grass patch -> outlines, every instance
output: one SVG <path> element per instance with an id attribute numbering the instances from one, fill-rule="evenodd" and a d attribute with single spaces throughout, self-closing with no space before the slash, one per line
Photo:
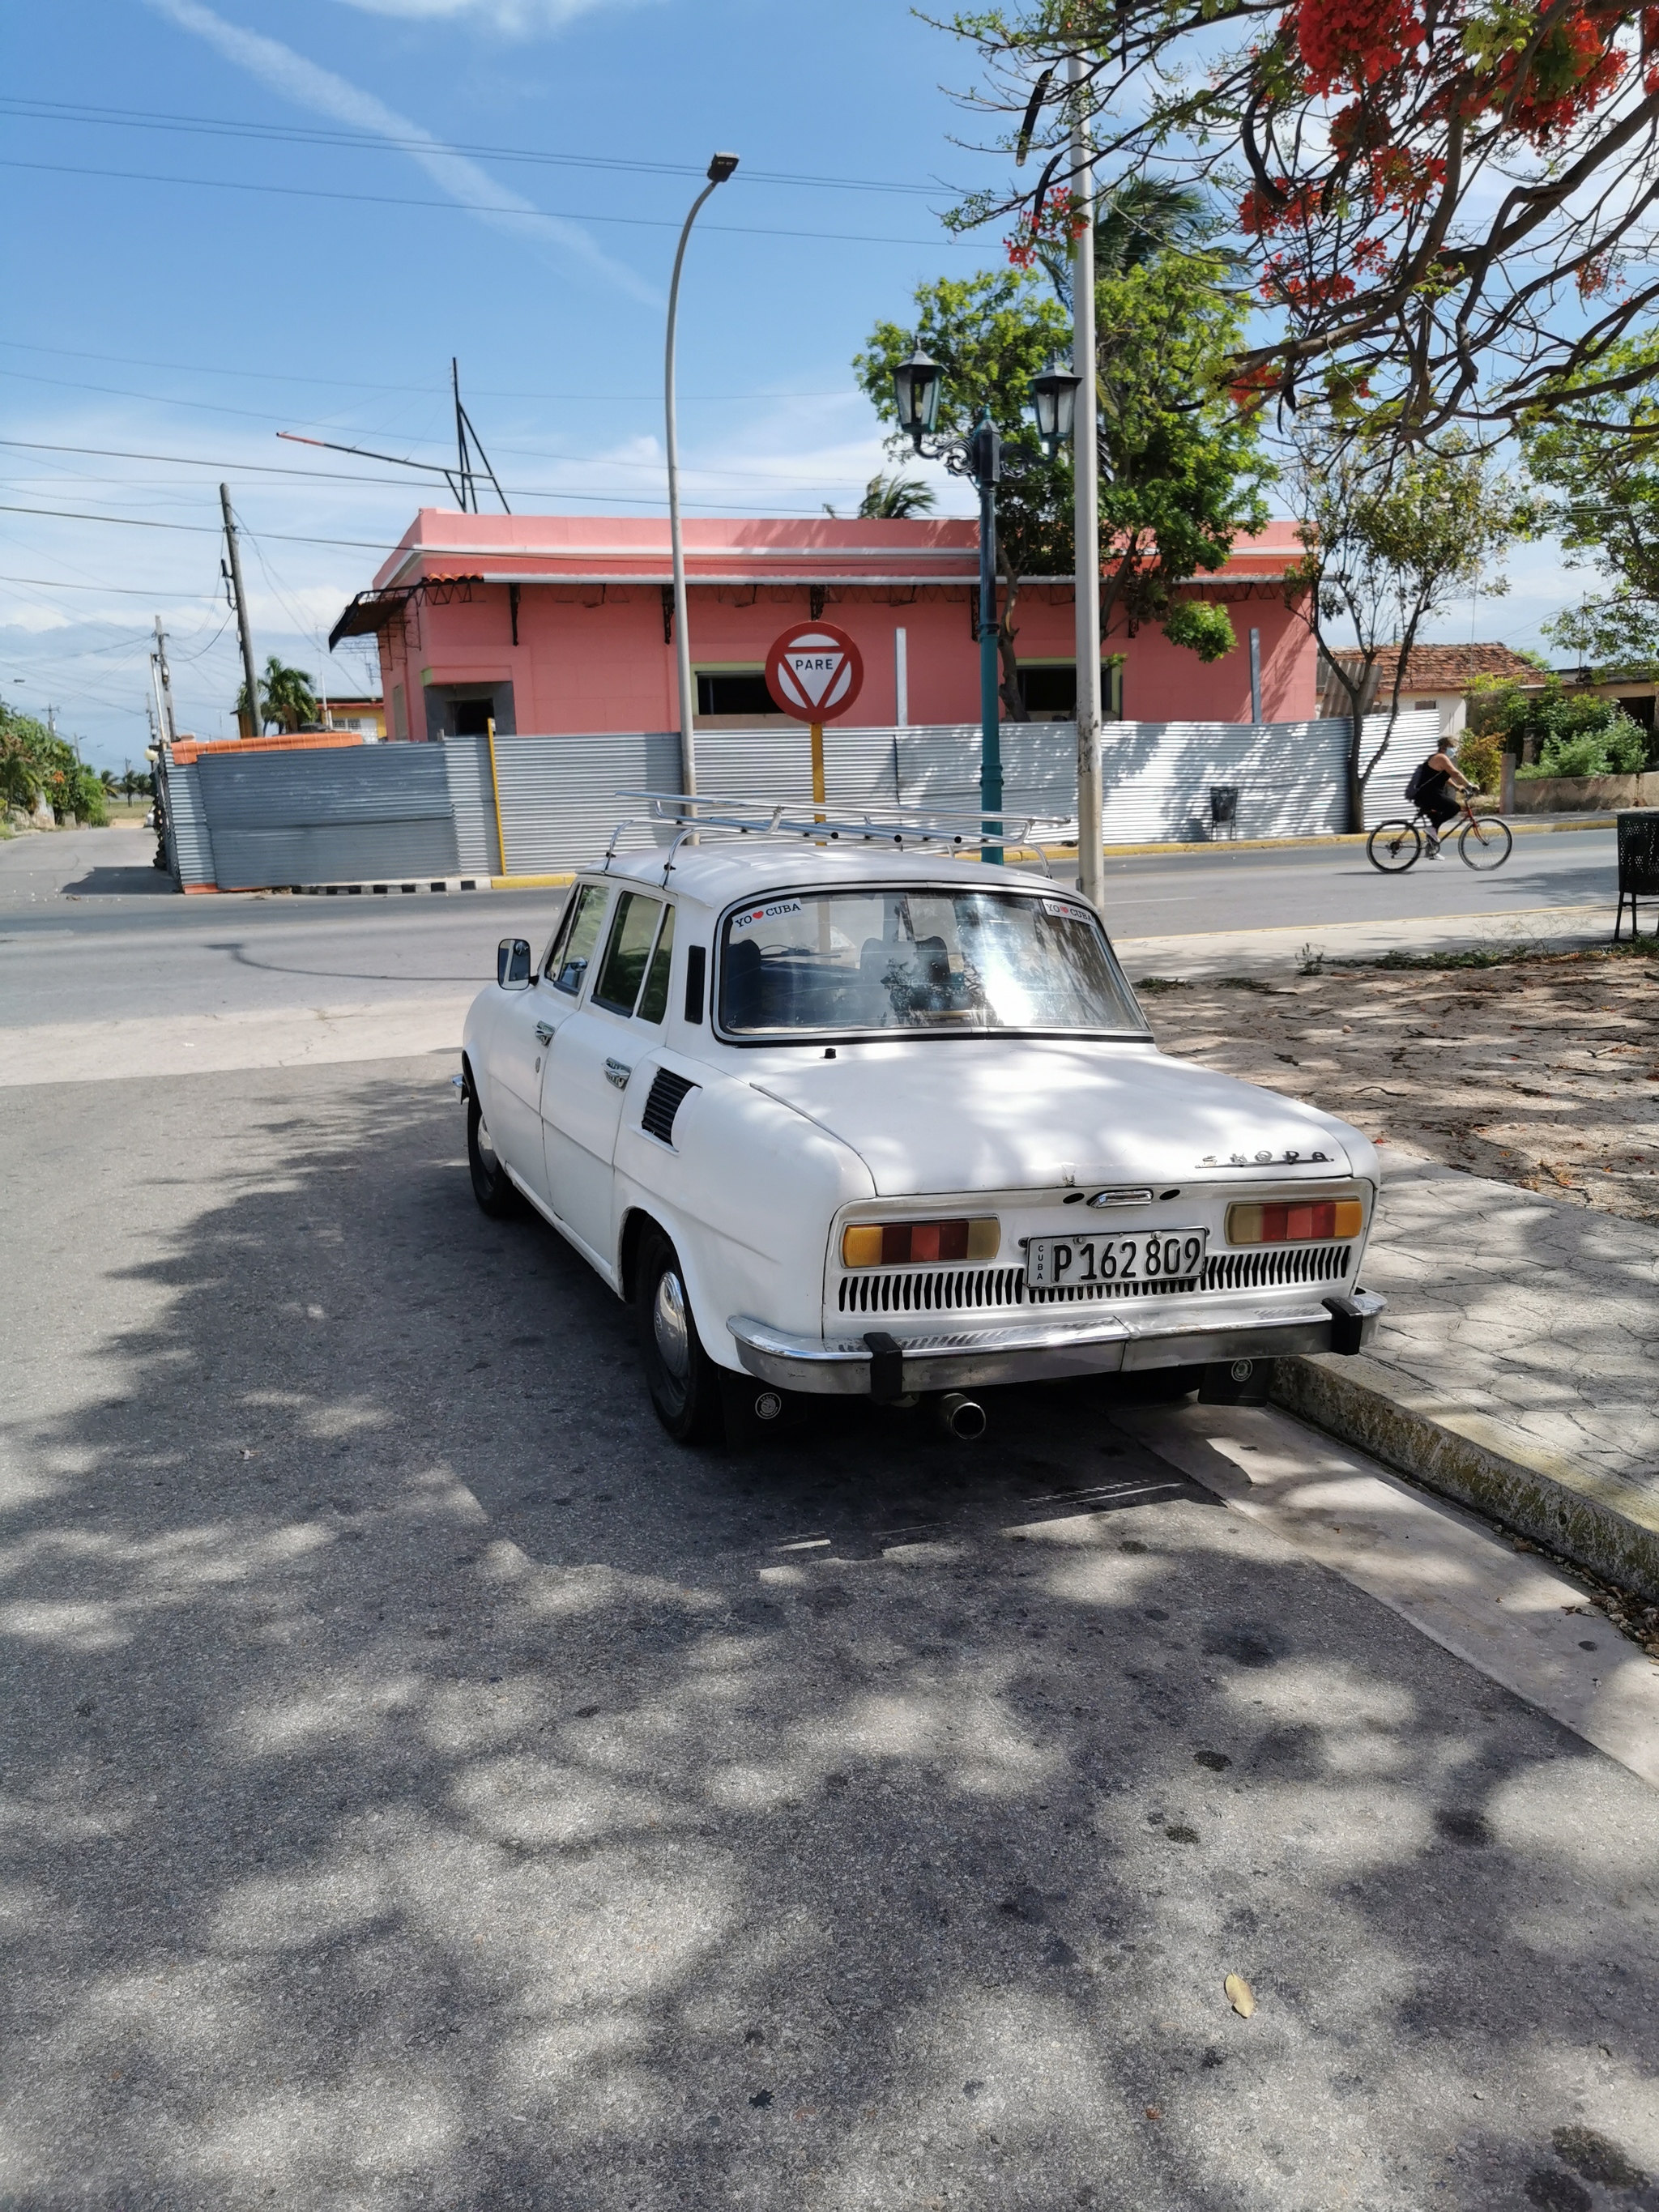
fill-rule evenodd
<path id="1" fill-rule="evenodd" d="M 1151 975 L 1139 980 L 1134 987 L 1138 992 L 1157 994 L 1175 991 L 1191 987 L 1186 980 L 1160 975 Z"/>
<path id="2" fill-rule="evenodd" d="M 1541 944 L 1410 952 L 1396 950 L 1370 958 L 1342 957 L 1328 963 L 1340 969 L 1390 972 L 1477 970 L 1524 964 L 1551 964 L 1618 957 L 1659 958 L 1659 933 L 1601 946 L 1553 949 Z"/>

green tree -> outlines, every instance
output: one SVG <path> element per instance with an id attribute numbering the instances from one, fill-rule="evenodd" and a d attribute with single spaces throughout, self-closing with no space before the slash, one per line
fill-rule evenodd
<path id="1" fill-rule="evenodd" d="M 1401 455 L 1390 445 L 1379 454 L 1364 444 L 1327 434 L 1304 442 L 1294 477 L 1303 558 L 1285 579 L 1286 600 L 1308 623 L 1347 698 L 1350 730 L 1346 765 L 1348 830 L 1363 830 L 1365 788 L 1393 738 L 1409 658 L 1423 624 L 1479 584 L 1485 596 L 1502 594 L 1508 584 L 1491 568 L 1516 538 L 1530 533 L 1533 512 L 1506 477 L 1494 473 L 1480 456 L 1456 447 Z M 1364 724 L 1378 661 L 1386 648 L 1395 657 L 1383 732 L 1367 759 Z"/>
<path id="2" fill-rule="evenodd" d="M 1244 311 L 1223 289 L 1224 263 L 1163 248 L 1097 282 L 1103 639 L 1155 622 L 1172 641 L 1211 661 L 1237 643 L 1225 608 L 1188 596 L 1181 587 L 1225 564 L 1236 535 L 1267 521 L 1261 487 L 1272 472 L 1258 446 L 1255 422 L 1231 403 L 1223 380 Z M 1009 270 L 920 286 L 915 333 L 882 323 L 854 366 L 882 418 L 893 420 L 890 372 L 917 342 L 944 366 L 940 431 L 963 433 L 986 408 L 1006 439 L 1023 438 L 1030 377 L 1073 347 L 1068 311 L 1026 270 Z M 1068 573 L 1073 566 L 1072 460 L 1066 453 L 1049 460 L 1028 442 L 998 493 L 999 568 L 1004 589 L 1001 698 L 1010 719 L 1026 719 L 1018 684 L 1016 613 L 1020 575 Z"/>
<path id="3" fill-rule="evenodd" d="M 1103 639 L 1154 621 L 1170 639 L 1209 663 L 1234 648 L 1237 641 L 1224 606 L 1182 594 L 1182 586 L 1225 565 L 1237 534 L 1263 527 L 1268 518 L 1263 487 L 1275 472 L 1259 447 L 1256 418 L 1236 406 L 1225 385 L 1227 360 L 1242 331 L 1245 308 L 1224 289 L 1224 264 L 1187 252 L 1163 251 L 1096 283 Z"/>
<path id="4" fill-rule="evenodd" d="M 1070 349 L 1067 315 L 1028 272 L 1012 270 L 923 283 L 915 293 L 915 325 L 908 330 L 888 321 L 879 322 L 853 368 L 883 421 L 895 420 L 891 370 L 918 344 L 943 367 L 944 379 L 938 426 L 942 434 L 965 434 L 985 410 L 1006 440 L 1023 439 L 1030 380 L 1055 354 Z M 1015 617 L 1022 574 L 1063 573 L 1073 562 L 1071 467 L 1064 457 L 1051 462 L 1034 447 L 1013 453 L 998 496 L 998 569 L 1002 588 L 1000 633 L 1001 699 L 1009 720 L 1027 719 L 1019 689 Z M 903 436 L 894 435 L 889 450 L 902 457 L 909 449 Z"/>
<path id="5" fill-rule="evenodd" d="M 0 797 L 5 805 L 33 811 L 43 795 L 59 819 L 75 818 L 97 827 L 107 824 L 106 792 L 99 776 L 78 760 L 72 748 L 34 718 L 15 713 L 0 700 Z"/>
<path id="6" fill-rule="evenodd" d="M 896 471 L 890 477 L 878 472 L 870 481 L 857 512 L 860 520 L 882 519 L 907 520 L 930 514 L 937 506 L 937 495 L 933 488 L 921 478 Z"/>
<path id="7" fill-rule="evenodd" d="M 319 709 L 310 672 L 285 665 L 274 654 L 268 657 L 260 691 L 260 712 L 257 733 L 262 733 L 267 726 L 274 721 L 281 732 L 291 733 L 318 719 Z M 239 717 L 246 720 L 248 708 L 247 687 L 245 681 L 239 690 L 235 710 Z"/>
<path id="8" fill-rule="evenodd" d="M 1205 194 L 1197 188 L 1143 175 L 1130 175 L 1099 192 L 1096 201 L 1095 257 L 1097 280 L 1121 276 L 1154 260 L 1167 251 L 1197 250 L 1208 264 L 1220 260 L 1231 269 L 1237 257 L 1209 243 L 1218 227 Z M 1032 250 L 1067 312 L 1071 312 L 1073 262 L 1068 246 L 1058 237 L 1040 234 L 1033 240 Z M 1206 268 L 1200 279 L 1206 282 L 1211 272 Z"/>
<path id="9" fill-rule="evenodd" d="M 1003 185 L 974 194 L 955 212 L 961 228 L 1017 216 L 1019 250 L 1067 212 L 1071 132 L 1080 113 L 1091 120 L 1101 167 L 1207 190 L 1222 202 L 1265 310 L 1243 335 L 1234 366 L 1260 404 L 1273 395 L 1311 414 L 1329 376 L 1372 421 L 1431 441 L 1458 420 L 1507 425 L 1536 405 L 1543 390 L 1578 371 L 1594 379 L 1612 347 L 1659 306 L 1659 273 L 1647 224 L 1659 167 L 1651 21 L 1633 1 L 1437 0 L 1435 7 L 1302 0 L 969 0 L 943 19 L 976 55 L 977 80 L 963 99 L 1014 158 Z"/>
<path id="10" fill-rule="evenodd" d="M 1547 495 L 1540 520 L 1559 537 L 1570 566 L 1590 568 L 1601 580 L 1601 591 L 1545 625 L 1545 633 L 1562 650 L 1596 670 L 1649 673 L 1659 670 L 1659 337 L 1650 335 L 1612 349 L 1598 373 L 1629 379 L 1628 388 L 1613 393 L 1585 388 L 1589 379 L 1575 379 L 1547 410 L 1535 412 L 1522 424 L 1522 446 L 1531 477 Z"/>
<path id="11" fill-rule="evenodd" d="M 1535 760 L 1516 771 L 1521 776 L 1571 776 L 1639 773 L 1647 766 L 1648 735 L 1616 701 L 1586 693 L 1569 694 L 1554 674 L 1545 671 L 1545 680 L 1534 688 L 1488 679 L 1476 686 L 1469 703 L 1469 728 L 1477 746 L 1485 744 L 1497 757 L 1505 750 L 1522 757 L 1531 751 Z"/>

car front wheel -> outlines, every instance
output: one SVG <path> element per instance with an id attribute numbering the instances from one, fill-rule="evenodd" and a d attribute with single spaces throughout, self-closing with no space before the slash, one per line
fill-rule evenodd
<path id="1" fill-rule="evenodd" d="M 647 1234 L 640 1252 L 635 1289 L 636 1321 L 643 1368 L 653 1409 L 666 1432 L 679 1443 L 713 1442 L 723 1432 L 719 1372 L 701 1344 L 678 1257 L 671 1242 L 658 1230 Z"/>
<path id="2" fill-rule="evenodd" d="M 477 1098 L 470 1096 L 467 1101 L 467 1137 L 469 1169 L 475 1197 L 483 1212 L 495 1218 L 508 1218 L 519 1210 L 521 1200 L 493 1146 Z"/>

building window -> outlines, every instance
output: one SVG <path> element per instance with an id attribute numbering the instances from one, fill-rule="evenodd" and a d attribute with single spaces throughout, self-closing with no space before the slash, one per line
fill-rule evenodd
<path id="1" fill-rule="evenodd" d="M 1075 663 L 1049 664 L 1022 664 L 1018 672 L 1020 695 L 1027 714 L 1036 720 L 1069 720 L 1076 714 L 1077 683 Z"/>
<path id="2" fill-rule="evenodd" d="M 702 716 L 757 716 L 775 717 L 780 713 L 768 690 L 763 667 L 696 671 L 696 713 Z"/>
<path id="3" fill-rule="evenodd" d="M 462 737 L 488 736 L 489 722 L 494 714 L 494 696 L 480 698 L 455 700 L 453 703 L 453 734 Z"/>
<path id="4" fill-rule="evenodd" d="M 1437 708 L 1437 701 L 1432 698 L 1428 699 L 1419 699 L 1413 702 L 1414 711 L 1432 711 Z"/>

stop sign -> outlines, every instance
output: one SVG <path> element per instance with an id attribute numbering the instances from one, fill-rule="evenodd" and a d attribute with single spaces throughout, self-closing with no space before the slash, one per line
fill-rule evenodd
<path id="1" fill-rule="evenodd" d="M 864 670 L 857 645 L 847 633 L 821 621 L 787 630 L 774 642 L 767 656 L 766 676 L 770 696 L 781 712 L 805 723 L 818 725 L 842 717 L 854 703 L 861 688 Z"/>

